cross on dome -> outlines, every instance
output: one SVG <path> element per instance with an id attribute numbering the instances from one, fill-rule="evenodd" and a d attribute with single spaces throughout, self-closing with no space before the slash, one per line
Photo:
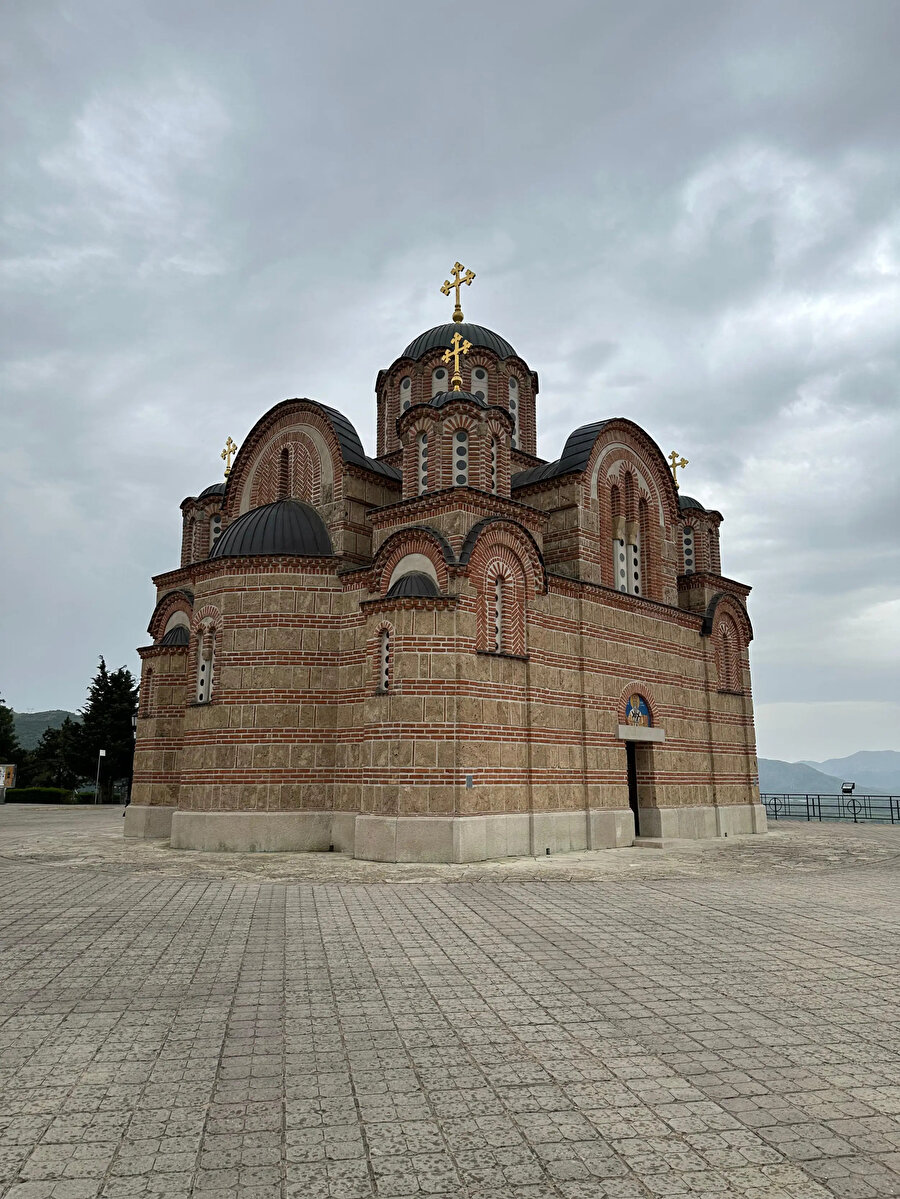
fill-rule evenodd
<path id="1" fill-rule="evenodd" d="M 461 263 L 457 261 L 451 271 L 453 282 L 446 279 L 440 290 L 445 296 L 449 296 L 451 290 L 455 290 L 455 305 L 452 320 L 457 323 L 463 322 L 464 318 L 460 303 L 460 286 L 465 285 L 470 285 L 476 276 L 474 272 L 464 267 Z"/>

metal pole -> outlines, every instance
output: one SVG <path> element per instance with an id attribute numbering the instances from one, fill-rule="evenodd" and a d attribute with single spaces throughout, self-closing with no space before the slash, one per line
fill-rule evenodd
<path id="1" fill-rule="evenodd" d="M 106 754 L 105 748 L 98 751 L 98 756 L 96 777 L 95 786 L 95 805 L 100 803 L 99 785 L 101 760 Z"/>

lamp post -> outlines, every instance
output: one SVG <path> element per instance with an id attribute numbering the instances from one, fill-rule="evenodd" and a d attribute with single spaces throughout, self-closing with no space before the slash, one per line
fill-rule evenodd
<path id="1" fill-rule="evenodd" d="M 99 786 L 101 762 L 101 759 L 106 756 L 106 749 L 99 749 L 98 756 L 95 789 L 95 804 L 99 804 L 100 800 Z"/>

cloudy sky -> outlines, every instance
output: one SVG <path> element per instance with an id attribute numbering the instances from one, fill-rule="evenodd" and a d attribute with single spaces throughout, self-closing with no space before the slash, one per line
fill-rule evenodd
<path id="1" fill-rule="evenodd" d="M 623 413 L 690 459 L 684 490 L 723 512 L 723 570 L 750 584 L 759 747 L 763 756 L 825 758 L 862 749 L 900 748 L 900 561 L 897 527 L 900 504 L 900 5 L 894 0 L 626 0 L 456 0 L 454 4 L 412 0 L 128 0 L 31 1 L 8 6 L 3 18 L 3 347 L 0 411 L 0 693 L 16 710 L 80 707 L 98 656 L 135 668 L 154 598 L 148 576 L 178 564 L 181 499 L 218 479 L 225 436 L 241 439 L 263 411 L 286 396 L 306 395 L 345 410 L 374 451 L 374 378 L 416 333 L 450 316 L 438 288 L 457 257 L 478 274 L 464 301 L 467 317 L 501 331 L 541 375 L 539 452 L 553 458 L 575 425 Z"/>

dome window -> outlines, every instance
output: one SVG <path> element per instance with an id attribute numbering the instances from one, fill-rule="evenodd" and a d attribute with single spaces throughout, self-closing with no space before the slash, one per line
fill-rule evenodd
<path id="1" fill-rule="evenodd" d="M 469 471 L 469 455 L 468 434 L 466 430 L 459 429 L 455 432 L 453 442 L 453 476 L 455 485 L 460 486 L 468 485 Z"/>
<path id="2" fill-rule="evenodd" d="M 448 371 L 443 367 L 437 367 L 432 372 L 432 378 L 431 395 L 433 397 L 448 390 Z"/>
<path id="3" fill-rule="evenodd" d="M 508 401 L 509 411 L 514 423 L 514 430 L 512 440 L 512 449 L 518 449 L 520 442 L 519 390 L 518 385 L 518 381 L 515 376 L 510 376 L 508 384 Z"/>
<path id="4" fill-rule="evenodd" d="M 491 442 L 490 464 L 491 484 L 491 491 L 496 495 L 498 491 L 498 443 L 495 437 Z"/>
<path id="5" fill-rule="evenodd" d="M 210 549 L 215 545 L 222 531 L 222 518 L 221 514 L 217 513 L 210 518 Z"/>
<path id="6" fill-rule="evenodd" d="M 379 692 L 388 692 L 390 688 L 391 647 L 389 629 L 383 628 L 379 635 Z"/>
<path id="7" fill-rule="evenodd" d="M 695 540 L 693 526 L 685 525 L 683 529 L 682 541 L 683 547 L 684 575 L 690 575 L 694 573 L 696 568 L 695 547 Z"/>
<path id="8" fill-rule="evenodd" d="M 488 385 L 488 380 L 487 371 L 483 368 L 478 367 L 473 369 L 471 377 L 471 392 L 480 399 L 487 401 Z"/>
<path id="9" fill-rule="evenodd" d="M 424 432 L 419 435 L 417 443 L 418 451 L 418 492 L 420 495 L 426 492 L 428 488 L 428 434 Z"/>
<path id="10" fill-rule="evenodd" d="M 412 382 L 410 377 L 406 376 L 401 380 L 400 387 L 400 407 L 402 413 L 408 410 L 412 402 Z"/>

